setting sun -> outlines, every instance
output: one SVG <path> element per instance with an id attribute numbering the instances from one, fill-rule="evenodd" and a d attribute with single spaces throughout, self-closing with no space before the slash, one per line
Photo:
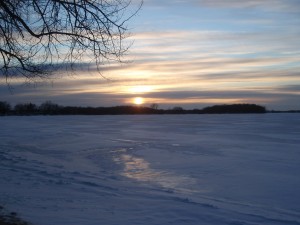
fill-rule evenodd
<path id="1" fill-rule="evenodd" d="M 141 97 L 136 97 L 136 99 L 135 97 L 133 101 L 135 103 L 133 104 L 140 105 L 144 103 L 144 99 Z"/>

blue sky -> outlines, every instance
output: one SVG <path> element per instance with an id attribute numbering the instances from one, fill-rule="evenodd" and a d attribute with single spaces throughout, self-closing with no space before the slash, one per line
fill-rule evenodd
<path id="1" fill-rule="evenodd" d="M 3 80 L 0 86 L 1 100 L 5 100 L 13 104 L 20 102 L 33 102 L 38 104 L 44 101 L 49 100 L 63 105 L 108 106 L 134 104 L 134 97 L 142 97 L 146 106 L 156 102 L 160 108 L 179 106 L 186 108 L 201 108 L 208 105 L 242 103 L 255 103 L 263 105 L 270 109 L 300 109 L 300 0 L 251 0 L 247 1 L 229 0 L 144 0 L 144 4 L 138 15 L 128 22 L 128 26 L 131 34 L 126 43 L 133 44 L 124 59 L 128 63 L 120 64 L 112 64 L 104 66 L 102 75 L 109 79 L 104 79 L 92 69 L 86 70 L 84 67 L 71 76 L 58 74 L 55 79 L 28 86 L 16 81 L 11 81 L 12 93 L 7 90 L 6 84 Z M 134 3 L 130 10 L 134 10 Z"/>

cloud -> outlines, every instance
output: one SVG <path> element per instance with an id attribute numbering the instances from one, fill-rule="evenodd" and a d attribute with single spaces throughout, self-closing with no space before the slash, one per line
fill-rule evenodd
<path id="1" fill-rule="evenodd" d="M 230 8 L 249 9 L 253 8 L 254 9 L 258 9 L 266 11 L 279 11 L 296 12 L 300 12 L 300 4 L 298 0 L 249 0 L 245 1 L 235 0 L 225 0 L 227 1 L 221 0 L 174 0 L 176 1 L 170 0 L 148 0 L 148 4 L 159 6 L 163 6 L 168 7 L 169 3 L 178 4 L 187 4 L 195 6 L 203 7 L 218 8 Z"/>
<path id="2" fill-rule="evenodd" d="M 201 79 L 238 79 L 247 82 L 251 79 L 263 80 L 268 78 L 278 80 L 283 77 L 287 78 L 291 77 L 295 80 L 299 74 L 299 59 L 300 53 L 298 50 L 300 46 L 300 42 L 295 34 L 283 34 L 279 36 L 272 33 L 258 32 L 246 32 L 239 33 L 215 31 L 196 31 L 192 32 L 184 31 L 169 31 L 165 32 L 141 33 L 137 35 L 136 45 L 132 51 L 134 62 L 129 69 L 146 73 L 155 78 L 165 76 L 174 78 L 177 77 L 195 76 Z"/>
<path id="3" fill-rule="evenodd" d="M 288 93 L 293 93 L 291 94 L 299 95 L 300 97 L 300 84 L 297 84 L 293 85 L 289 85 L 279 86 L 273 89 L 275 90 L 272 91 L 277 92 L 282 93 L 280 92 Z"/>
<path id="4" fill-rule="evenodd" d="M 149 7 L 149 6 L 158 8 L 161 7 L 165 7 L 170 8 L 170 4 L 174 5 L 196 6 L 200 7 L 221 8 L 230 8 L 237 9 L 235 8 L 244 9 L 251 9 L 251 8 L 264 10 L 267 11 L 279 11 L 296 12 L 300 12 L 300 5 L 298 0 L 249 0 L 245 1 L 235 0 L 225 0 L 227 1 L 221 0 L 145 0 L 144 3 L 144 7 Z M 133 2 L 141 3 L 139 0 L 134 0 Z"/>

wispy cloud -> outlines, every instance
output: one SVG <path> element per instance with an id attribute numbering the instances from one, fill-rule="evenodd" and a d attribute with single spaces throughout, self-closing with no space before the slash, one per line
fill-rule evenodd
<path id="1" fill-rule="evenodd" d="M 257 0 L 248 0 L 248 1 L 230 0 L 225 1 L 219 0 L 204 0 L 196 1 L 192 0 L 192 2 L 197 2 L 201 5 L 212 7 L 220 7 L 241 8 L 248 8 L 246 9 L 253 8 L 257 8 L 268 11 L 270 10 L 289 11 L 298 11 L 300 10 L 300 6 L 299 1 L 295 0 L 263 0 L 265 1 Z"/>

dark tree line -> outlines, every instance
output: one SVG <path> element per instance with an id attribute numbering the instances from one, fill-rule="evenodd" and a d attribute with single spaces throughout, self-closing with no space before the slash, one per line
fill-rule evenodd
<path id="1" fill-rule="evenodd" d="M 259 105 L 253 104 L 234 104 L 230 105 L 218 105 L 207 107 L 202 110 L 203 113 L 216 114 L 223 113 L 221 114 L 228 113 L 265 113 L 266 111 L 265 107 Z"/>
<path id="2" fill-rule="evenodd" d="M 38 106 L 38 105 L 32 103 L 28 103 L 18 104 L 13 107 L 11 107 L 9 103 L 5 102 L 0 102 L 0 115 L 124 115 L 147 114 L 215 114 L 238 113 L 265 113 L 266 111 L 265 107 L 253 104 L 244 104 L 222 105 L 217 105 L 200 109 L 187 110 L 182 108 L 178 106 L 171 109 L 158 109 L 158 106 L 154 107 L 151 105 L 150 107 L 132 106 L 125 106 L 103 107 L 89 107 L 67 106 L 63 106 L 50 102 L 52 101 L 47 101 Z"/>

